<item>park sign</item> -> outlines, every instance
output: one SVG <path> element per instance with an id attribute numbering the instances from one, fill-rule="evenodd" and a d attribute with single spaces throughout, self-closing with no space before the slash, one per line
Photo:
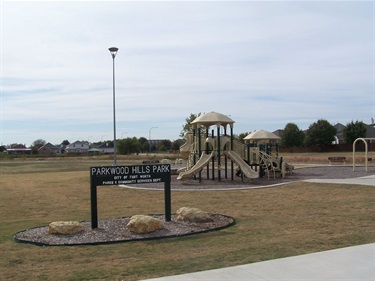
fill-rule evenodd
<path id="1" fill-rule="evenodd" d="M 170 181 L 170 164 L 156 164 L 154 165 L 148 165 L 126 166 L 113 166 L 91 167 L 90 169 L 91 183 L 98 185 L 116 185 L 139 184 L 150 183 L 165 182 Z"/>
<path id="2" fill-rule="evenodd" d="M 123 185 L 136 184 L 159 183 L 164 182 L 165 212 L 165 221 L 171 221 L 171 189 L 170 185 L 171 179 L 171 168 L 169 164 L 150 164 L 148 165 L 118 166 L 109 166 L 91 167 L 90 172 L 91 218 L 92 227 L 93 229 L 98 227 L 97 203 L 97 186 L 106 185 Z"/>

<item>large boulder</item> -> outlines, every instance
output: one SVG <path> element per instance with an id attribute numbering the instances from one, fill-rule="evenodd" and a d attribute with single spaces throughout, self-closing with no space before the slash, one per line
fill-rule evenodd
<path id="1" fill-rule="evenodd" d="M 83 227 L 80 222 L 76 221 L 58 221 L 50 223 L 48 230 L 48 233 L 51 234 L 58 234 L 69 235 L 77 233 L 83 230 Z"/>
<path id="2" fill-rule="evenodd" d="M 150 216 L 142 215 L 134 215 L 136 216 L 132 216 L 128 224 L 127 223 L 127 228 L 132 232 L 139 234 L 148 233 L 153 232 L 164 227 L 164 222 L 161 220 Z"/>
<path id="3" fill-rule="evenodd" d="M 185 207 L 181 207 L 181 208 L 177 210 L 176 215 L 177 213 L 177 220 L 192 222 L 202 223 L 207 222 L 212 222 L 213 220 L 209 215 L 208 213 L 197 208 Z"/>

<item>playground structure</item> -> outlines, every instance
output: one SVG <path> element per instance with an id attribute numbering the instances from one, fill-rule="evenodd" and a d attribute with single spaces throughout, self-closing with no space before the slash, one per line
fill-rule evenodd
<path id="1" fill-rule="evenodd" d="M 263 177 L 267 174 L 268 178 L 279 176 L 283 177 L 294 168 L 284 162 L 283 159 L 278 157 L 278 148 L 277 141 L 279 137 L 272 133 L 264 131 L 257 131 L 250 134 L 244 139 L 248 143 L 244 144 L 234 140 L 233 129 L 234 121 L 229 117 L 219 113 L 214 112 L 210 112 L 197 117 L 191 124 L 194 130 L 185 134 L 186 141 L 180 148 L 180 152 L 186 155 L 188 159 L 186 167 L 179 170 L 179 175 L 176 179 L 183 180 L 198 177 L 200 182 L 202 178 L 202 170 L 206 169 L 206 178 L 215 180 L 216 176 L 220 182 L 223 175 L 226 180 L 229 174 L 232 181 L 235 175 L 252 179 Z M 217 128 L 211 129 L 212 125 Z"/>

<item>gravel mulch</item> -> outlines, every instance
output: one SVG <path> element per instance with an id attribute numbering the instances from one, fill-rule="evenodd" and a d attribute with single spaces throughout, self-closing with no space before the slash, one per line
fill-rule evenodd
<path id="1" fill-rule="evenodd" d="M 91 230 L 91 222 L 86 221 L 82 222 L 83 230 L 77 234 L 69 235 L 48 234 L 48 226 L 39 227 L 26 230 L 19 232 L 14 235 L 14 240 L 18 242 L 34 244 L 44 246 L 90 245 L 122 242 L 142 240 L 147 240 L 171 237 L 177 237 L 217 230 L 233 225 L 235 223 L 234 219 L 228 216 L 217 214 L 208 214 L 213 221 L 202 223 L 197 223 L 177 221 L 176 216 L 172 214 L 171 221 L 167 222 L 164 221 L 164 228 L 150 233 L 142 234 L 136 234 L 129 231 L 126 226 L 130 220 L 130 218 L 107 219 L 98 221 L 98 228 Z M 154 217 L 165 221 L 165 215 L 152 215 Z"/>

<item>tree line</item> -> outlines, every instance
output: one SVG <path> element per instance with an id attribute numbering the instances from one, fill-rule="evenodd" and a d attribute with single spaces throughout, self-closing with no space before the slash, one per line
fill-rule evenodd
<path id="1" fill-rule="evenodd" d="M 320 119 L 313 123 L 312 123 L 306 131 L 301 130 L 296 124 L 291 122 L 286 125 L 282 131 L 280 146 L 289 148 L 290 147 L 299 147 L 304 146 L 308 147 L 315 146 L 329 145 L 336 141 L 337 129 L 325 119 Z M 343 141 L 347 144 L 351 144 L 358 138 L 365 138 L 367 133 L 366 125 L 361 121 L 352 121 L 346 125 L 343 131 Z M 179 136 L 183 136 L 185 132 L 192 130 L 191 122 L 201 115 L 200 113 L 196 114 L 191 113 L 189 117 L 186 118 L 186 123 L 182 126 L 182 130 Z M 245 132 L 236 136 L 239 141 L 243 142 L 243 139 L 251 132 Z"/>
<path id="2" fill-rule="evenodd" d="M 337 129 L 326 120 L 320 118 L 319 120 L 310 125 L 306 131 L 301 130 L 295 123 L 288 123 L 282 131 L 282 134 L 280 142 L 280 146 L 288 148 L 293 147 L 306 147 L 319 146 L 330 145 L 336 142 Z M 346 144 L 351 144 L 358 138 L 365 138 L 367 133 L 366 125 L 360 121 L 352 122 L 348 123 L 343 130 L 343 142 Z M 247 134 L 239 136 L 243 139 Z"/>
<path id="3" fill-rule="evenodd" d="M 301 130 L 295 123 L 287 123 L 282 132 L 280 146 L 288 148 L 305 146 L 306 147 L 328 145 L 332 144 L 336 139 L 337 129 L 326 120 L 324 119 L 319 119 L 319 120 L 311 124 L 306 131 Z M 167 139 L 158 141 L 156 144 L 152 145 L 150 143 L 145 137 L 135 138 L 137 137 L 129 137 L 127 138 L 117 140 L 117 152 L 122 155 L 152 152 L 165 152 L 178 151 L 180 146 L 184 143 L 184 139 L 178 139 L 174 141 L 167 140 Z M 344 143 L 351 144 L 358 138 L 365 138 L 367 132 L 366 125 L 360 121 L 352 121 L 346 125 L 343 131 L 343 139 Z M 184 134 L 192 129 L 191 122 L 201 115 L 192 113 L 189 117 L 185 119 L 185 122 L 180 133 L 181 138 Z M 39 148 L 46 144 L 46 141 L 42 139 L 38 139 L 33 142 L 30 148 L 32 149 L 32 153 L 36 154 Z M 91 147 L 97 147 L 103 143 L 107 143 L 113 147 L 113 141 L 102 141 L 102 142 L 91 143 Z M 243 142 L 243 139 L 250 133 L 248 132 L 234 136 L 238 141 Z M 64 140 L 61 144 L 62 147 L 70 144 L 69 140 Z M 1 147 L 0 151 L 5 150 L 5 147 Z"/>
<path id="4" fill-rule="evenodd" d="M 285 127 L 282 136 L 281 140 L 280 145 L 284 147 L 294 147 L 304 146 L 308 147 L 313 146 L 330 145 L 336 141 L 337 129 L 326 120 L 320 119 L 309 126 L 309 128 L 304 132 L 298 128 L 296 124 L 292 123 L 288 123 Z M 343 142 L 347 144 L 351 144 L 358 138 L 362 137 L 362 138 L 366 137 L 367 130 L 365 125 L 363 122 L 357 121 L 356 122 L 352 121 L 353 122 L 348 123 L 343 130 Z"/>
<path id="5" fill-rule="evenodd" d="M 181 139 L 171 141 L 167 139 L 163 140 L 158 140 L 155 144 L 151 144 L 145 137 L 135 138 L 137 137 L 127 137 L 129 138 L 119 139 L 116 142 L 116 153 L 123 155 L 134 154 L 152 152 L 167 152 L 178 151 L 180 146 L 185 142 Z M 34 141 L 30 147 L 32 154 L 38 154 L 38 149 L 42 147 L 48 143 L 43 139 L 38 139 Z M 108 140 L 104 141 L 96 142 L 90 144 L 90 148 L 98 147 L 103 144 L 107 144 L 108 146 L 113 147 L 113 140 Z M 58 145 L 54 145 L 61 148 L 62 153 L 64 153 L 64 148 L 70 144 L 69 140 L 64 140 Z M 3 152 L 7 148 L 4 146 L 0 146 L 0 152 Z M 8 147 L 10 148 L 14 148 L 18 146 L 18 144 L 13 144 Z"/>
<path id="6" fill-rule="evenodd" d="M 134 137 L 132 138 L 128 138 L 122 139 L 117 141 L 117 153 L 125 155 L 138 153 L 153 152 L 165 152 L 178 151 L 180 147 L 184 141 L 180 140 L 171 141 L 166 139 L 158 141 L 157 144 L 152 145 L 146 138 L 142 137 L 138 138 Z"/>

